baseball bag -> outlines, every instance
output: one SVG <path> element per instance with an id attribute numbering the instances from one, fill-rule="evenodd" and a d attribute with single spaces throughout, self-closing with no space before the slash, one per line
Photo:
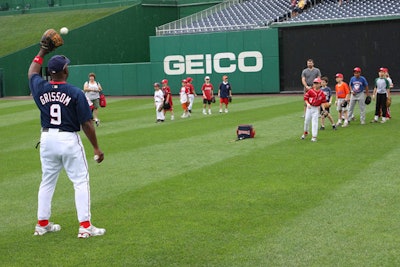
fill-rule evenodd
<path id="1" fill-rule="evenodd" d="M 368 105 L 371 103 L 371 96 L 367 95 L 369 96 L 366 96 L 365 100 L 365 104 Z"/>
<path id="2" fill-rule="evenodd" d="M 237 132 L 237 140 L 240 140 L 248 138 L 254 138 L 255 136 L 255 130 L 252 125 L 239 125 L 236 132 Z"/>
<path id="3" fill-rule="evenodd" d="M 105 95 L 101 92 L 100 91 L 100 96 L 99 103 L 101 107 L 106 107 L 107 104 L 106 101 Z"/>

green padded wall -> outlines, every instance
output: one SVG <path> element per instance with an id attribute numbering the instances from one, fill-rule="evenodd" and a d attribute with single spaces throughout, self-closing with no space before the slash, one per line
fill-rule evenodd
<path id="1" fill-rule="evenodd" d="M 171 36 L 150 37 L 150 43 L 151 61 L 159 72 L 159 76 L 168 78 L 174 87 L 179 87 L 180 79 L 190 76 L 194 79 L 195 88 L 200 88 L 206 75 L 210 76 L 212 82 L 216 87 L 221 81 L 222 75 L 227 74 L 230 78 L 235 93 L 277 93 L 280 91 L 279 74 L 279 60 L 278 33 L 277 29 L 265 29 L 249 31 L 212 33 L 206 34 Z M 167 60 L 170 56 L 174 56 L 173 60 L 168 63 Z M 244 59 L 239 59 L 244 55 Z M 262 65 L 261 69 L 258 68 Z"/>

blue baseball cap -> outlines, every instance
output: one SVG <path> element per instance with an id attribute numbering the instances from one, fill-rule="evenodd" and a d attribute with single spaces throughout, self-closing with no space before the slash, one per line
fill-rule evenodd
<path id="1" fill-rule="evenodd" d="M 70 62 L 70 60 L 66 57 L 62 55 L 54 55 L 48 62 L 48 70 L 53 74 L 57 73 L 65 69 L 65 68 Z"/>

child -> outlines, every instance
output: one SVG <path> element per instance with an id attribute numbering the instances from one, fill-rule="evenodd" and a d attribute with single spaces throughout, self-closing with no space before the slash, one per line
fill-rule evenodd
<path id="1" fill-rule="evenodd" d="M 220 106 L 219 113 L 223 113 L 222 112 L 223 103 L 225 105 L 225 109 L 224 112 L 227 113 L 228 113 L 228 104 L 232 97 L 231 86 L 229 82 L 228 81 L 228 76 L 226 75 L 225 74 L 222 78 L 223 80 L 219 87 L 218 93 L 218 97 L 220 97 Z"/>
<path id="2" fill-rule="evenodd" d="M 350 97 L 350 89 L 347 83 L 343 81 L 344 76 L 340 73 L 337 73 L 335 77 L 336 77 L 336 81 L 337 83 L 335 86 L 336 95 L 336 99 L 335 103 L 337 107 L 338 115 L 338 120 L 337 125 L 341 125 L 342 123 L 342 115 L 344 118 L 344 122 L 342 126 L 343 127 L 347 127 L 348 125 L 348 104 Z"/>
<path id="3" fill-rule="evenodd" d="M 188 107 L 190 103 L 188 93 L 189 95 L 188 87 L 186 86 L 187 82 L 185 78 L 183 81 L 182 79 L 182 86 L 180 90 L 180 100 L 183 111 L 184 111 L 181 117 L 181 118 L 185 118 L 190 117 L 190 114 L 188 110 Z"/>
<path id="4" fill-rule="evenodd" d="M 173 103 L 171 91 L 169 86 L 168 85 L 168 81 L 167 79 L 163 79 L 162 82 L 162 90 L 164 94 L 164 117 L 167 111 L 169 111 L 171 115 L 171 120 L 174 120 Z"/>
<path id="5" fill-rule="evenodd" d="M 390 89 L 390 90 L 394 87 L 392 79 L 390 77 L 388 68 L 385 68 L 385 76 L 388 81 L 389 81 Z M 388 119 L 386 120 L 391 119 L 390 109 L 391 99 L 392 98 L 388 97 L 387 104 L 387 112 L 386 117 Z"/>
<path id="6" fill-rule="evenodd" d="M 160 91 L 160 87 L 159 83 L 154 83 L 154 100 L 156 111 L 156 123 L 159 123 L 164 122 L 165 118 L 163 110 L 164 96 L 164 95 L 161 89 Z"/>
<path id="7" fill-rule="evenodd" d="M 326 77 L 322 77 L 321 80 L 321 88 L 320 90 L 325 94 L 326 98 L 326 103 L 322 104 L 325 108 L 325 111 L 324 111 L 321 106 L 321 126 L 320 130 L 324 130 L 325 128 L 325 119 L 327 116 L 332 125 L 333 130 L 336 130 L 336 126 L 333 119 L 329 109 L 331 105 L 332 100 L 331 95 L 332 97 L 332 92 L 331 88 L 327 86 L 328 82 L 328 78 Z"/>
<path id="8" fill-rule="evenodd" d="M 210 77 L 208 76 L 205 77 L 205 82 L 202 87 L 203 99 L 203 114 L 206 115 L 207 115 L 206 110 L 207 103 L 208 105 L 208 114 L 212 115 L 211 110 L 211 105 L 213 96 L 213 86 L 210 82 Z"/>
<path id="9" fill-rule="evenodd" d="M 304 132 L 300 139 L 304 140 L 308 134 L 310 123 L 311 123 L 312 132 L 312 136 L 311 141 L 316 143 L 318 132 L 318 118 L 320 107 L 325 112 L 325 106 L 320 104 L 326 103 L 326 97 L 324 93 L 320 90 L 321 84 L 321 78 L 317 78 L 313 80 L 313 87 L 305 93 L 304 98 L 305 103 L 307 107 L 306 110 L 304 125 Z"/>
<path id="10" fill-rule="evenodd" d="M 189 92 L 188 94 L 190 103 L 188 109 L 189 113 L 192 113 L 192 109 L 194 102 L 195 96 L 197 96 L 196 92 L 195 91 L 194 85 L 192 83 L 193 79 L 191 77 L 187 77 L 186 79 L 187 83 L 186 85 L 188 88 Z"/>
<path id="11" fill-rule="evenodd" d="M 387 109 L 386 102 L 388 97 L 390 97 L 390 84 L 385 75 L 385 68 L 380 68 L 379 71 L 379 77 L 375 79 L 375 85 L 372 99 L 374 100 L 376 97 L 376 106 L 374 119 L 371 121 L 372 123 L 377 122 L 379 117 L 380 111 L 382 111 L 382 116 L 381 123 L 385 123 L 387 119 L 386 117 L 387 113 Z"/>

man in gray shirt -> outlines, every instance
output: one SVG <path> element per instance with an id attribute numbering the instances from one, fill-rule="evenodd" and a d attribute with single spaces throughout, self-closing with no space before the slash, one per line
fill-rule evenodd
<path id="1" fill-rule="evenodd" d="M 305 68 L 302 72 L 301 77 L 301 81 L 304 88 L 304 93 L 305 93 L 310 89 L 312 88 L 314 79 L 319 78 L 321 77 L 321 73 L 319 69 L 315 67 L 314 68 L 314 63 L 313 59 L 308 59 L 307 62 L 307 68 Z M 304 113 L 305 115 L 306 107 L 306 106 L 304 106 Z"/>

